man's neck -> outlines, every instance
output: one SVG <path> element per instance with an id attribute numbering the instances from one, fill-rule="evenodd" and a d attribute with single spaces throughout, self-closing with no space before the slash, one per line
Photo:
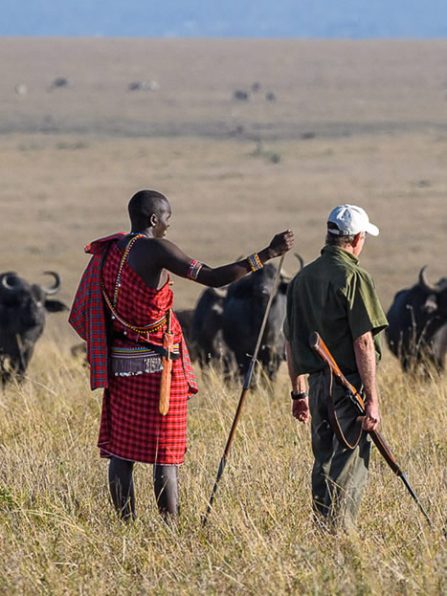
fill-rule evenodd
<path id="1" fill-rule="evenodd" d="M 340 248 L 346 252 L 347 252 L 352 255 L 358 257 L 358 255 L 354 253 L 356 253 L 355 249 L 352 245 L 348 244 L 346 245 L 338 247 Z"/>
<path id="2" fill-rule="evenodd" d="M 135 228 L 132 227 L 130 234 L 133 235 L 138 235 L 136 234 L 142 235 L 148 238 L 154 238 L 153 232 L 152 228 L 139 229 Z"/>

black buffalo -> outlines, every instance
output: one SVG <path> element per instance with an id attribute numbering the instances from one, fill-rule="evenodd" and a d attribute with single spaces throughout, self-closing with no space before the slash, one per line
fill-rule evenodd
<path id="1" fill-rule="evenodd" d="M 32 356 L 35 344 L 42 333 L 45 325 L 46 312 L 58 312 L 67 310 L 67 306 L 60 301 L 48 298 L 60 289 L 60 277 L 56 272 L 46 272 L 54 278 L 54 284 L 50 287 L 46 287 L 36 284 L 30 284 L 14 272 L 7 272 L 0 275 L 0 381 L 3 387 L 14 375 L 19 381 L 23 380 L 26 370 Z"/>
<path id="2" fill-rule="evenodd" d="M 227 294 L 227 288 L 207 288 L 200 296 L 196 305 L 190 331 L 190 340 L 191 356 L 193 360 L 197 360 L 202 368 L 211 364 L 221 364 L 226 370 L 230 366 L 231 356 L 228 348 L 223 338 L 223 311 L 225 298 Z"/>
<path id="3" fill-rule="evenodd" d="M 183 336 L 189 349 L 189 352 L 192 360 L 196 360 L 195 356 L 193 343 L 191 339 L 192 326 L 194 315 L 194 309 L 182 309 L 180 310 L 175 310 L 175 314 L 182 328 Z"/>
<path id="4" fill-rule="evenodd" d="M 224 304 L 223 317 L 223 336 L 226 343 L 234 354 L 237 364 L 242 375 L 247 372 L 251 357 L 254 351 L 269 297 L 273 289 L 276 272 L 275 265 L 267 264 L 261 269 L 233 283 L 229 287 Z M 263 370 L 270 379 L 274 380 L 279 367 L 285 356 L 285 339 L 282 328 L 286 312 L 286 295 L 289 278 L 281 273 L 278 287 L 275 293 L 262 341 L 258 357 Z"/>
<path id="5" fill-rule="evenodd" d="M 399 358 L 404 371 L 420 371 L 427 372 L 430 367 L 434 366 L 437 371 L 441 372 L 444 368 L 444 362 L 447 346 L 443 329 L 447 322 L 447 278 L 442 278 L 435 284 L 431 284 L 427 279 L 424 266 L 420 271 L 418 283 L 412 287 L 398 292 L 387 314 L 389 325 L 386 334 L 388 344 L 393 354 Z"/>

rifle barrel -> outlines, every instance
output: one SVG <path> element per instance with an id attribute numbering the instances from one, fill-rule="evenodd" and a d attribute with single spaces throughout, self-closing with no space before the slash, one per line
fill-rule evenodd
<path id="1" fill-rule="evenodd" d="M 430 527 L 434 527 L 432 522 L 431 519 L 423 506 L 419 500 L 415 492 L 409 482 L 404 471 L 397 475 L 400 477 L 414 501 L 415 501 L 420 511 L 421 511 Z"/>

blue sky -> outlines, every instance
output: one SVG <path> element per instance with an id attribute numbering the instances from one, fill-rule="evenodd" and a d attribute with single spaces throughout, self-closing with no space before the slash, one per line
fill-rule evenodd
<path id="1" fill-rule="evenodd" d="M 282 37 L 339 38 L 447 38 L 447 0 L 276 0 L 227 0 L 220 2 L 211 0 L 2 0 L 2 15 L 0 21 L 0 36 L 83 36 L 170 37 Z"/>

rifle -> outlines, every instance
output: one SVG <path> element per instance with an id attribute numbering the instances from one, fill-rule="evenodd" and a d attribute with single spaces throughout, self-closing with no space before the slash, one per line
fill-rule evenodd
<path id="1" fill-rule="evenodd" d="M 346 378 L 343 374 L 322 338 L 317 332 L 313 332 L 309 338 L 309 343 L 311 347 L 321 358 L 328 366 L 331 372 L 338 382 L 348 390 L 350 398 L 360 415 L 365 416 L 365 404 L 363 398 L 356 389 Z M 402 481 L 424 516 L 430 527 L 432 527 L 432 522 L 417 496 L 382 435 L 377 431 L 370 431 L 371 438 L 379 451 L 391 469 Z"/>
<path id="2" fill-rule="evenodd" d="M 168 413 L 170 396 L 172 364 L 172 353 L 174 337 L 173 333 L 171 331 L 171 309 L 169 309 L 167 313 L 167 328 L 163 335 L 163 346 L 167 355 L 162 357 L 162 366 L 163 366 L 160 384 L 160 393 L 159 408 L 160 414 L 164 416 Z"/>

